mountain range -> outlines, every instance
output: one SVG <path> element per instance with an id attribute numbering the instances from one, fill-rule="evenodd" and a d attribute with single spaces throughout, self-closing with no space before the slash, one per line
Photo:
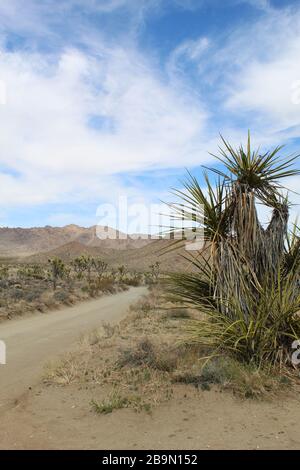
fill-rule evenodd
<path id="1" fill-rule="evenodd" d="M 132 235 L 129 237 L 125 234 L 116 230 L 109 228 L 94 226 L 87 228 L 73 224 L 62 227 L 56 227 L 48 226 L 44 227 L 22 228 L 0 228 L 0 256 L 5 257 L 24 257 L 35 254 L 54 250 L 63 245 L 74 242 L 81 244 L 87 247 L 96 247 L 104 249 L 135 249 L 147 245 L 150 241 L 147 235 Z"/>
<path id="2" fill-rule="evenodd" d="M 127 237 L 124 233 L 108 228 L 94 226 L 87 228 L 72 224 L 64 227 L 53 227 L 49 226 L 29 228 L 0 228 L 0 258 L 5 259 L 13 259 L 23 263 L 46 263 L 49 258 L 57 256 L 68 262 L 77 256 L 84 254 L 100 257 L 112 266 L 125 265 L 130 269 L 144 270 L 158 260 L 164 270 L 172 270 L 187 266 L 181 255 L 182 249 L 170 252 L 167 250 L 171 242 L 167 240 L 162 240 L 144 235 L 131 235 Z M 107 233 L 110 238 L 105 238 Z"/>

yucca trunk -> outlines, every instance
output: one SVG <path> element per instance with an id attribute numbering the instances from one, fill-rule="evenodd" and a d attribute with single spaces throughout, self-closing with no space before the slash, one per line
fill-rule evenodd
<path id="1" fill-rule="evenodd" d="M 213 244 L 211 250 L 211 256 L 214 272 L 216 273 L 214 297 L 223 313 L 230 315 L 230 306 L 229 301 L 232 296 L 239 299 L 246 321 L 249 317 L 249 307 L 248 302 L 249 288 L 254 296 L 258 296 L 258 286 L 263 284 L 267 280 L 271 285 L 276 281 L 276 277 L 284 255 L 284 246 L 287 235 L 288 209 L 287 204 L 280 204 L 273 212 L 271 220 L 267 228 L 263 228 L 258 218 L 255 193 L 251 188 L 236 183 L 233 188 L 229 204 L 231 208 L 228 226 L 228 236 L 219 240 L 217 247 Z"/>

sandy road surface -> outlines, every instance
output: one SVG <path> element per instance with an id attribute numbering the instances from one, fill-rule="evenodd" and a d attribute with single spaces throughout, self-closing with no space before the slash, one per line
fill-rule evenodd
<path id="1" fill-rule="evenodd" d="M 81 334 L 98 326 L 104 321 L 112 323 L 118 321 L 126 314 L 128 307 L 148 290 L 144 287 L 138 287 L 119 294 L 85 302 L 76 306 L 64 308 L 52 313 L 39 315 L 4 323 L 0 327 L 0 340 L 5 341 L 7 350 L 7 365 L 0 365 L 0 411 L 5 409 L 8 404 L 12 403 L 39 379 L 45 363 L 61 353 L 71 348 Z"/>

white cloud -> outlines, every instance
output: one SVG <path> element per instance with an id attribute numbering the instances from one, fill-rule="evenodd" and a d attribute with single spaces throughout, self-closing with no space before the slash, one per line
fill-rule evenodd
<path id="1" fill-rule="evenodd" d="M 171 83 L 165 84 L 153 66 L 136 51 L 101 47 L 97 56 L 88 55 L 73 49 L 64 51 L 59 58 L 47 57 L 35 54 L 2 51 L 0 58 L 0 78 L 7 83 L 7 104 L 0 107 L 1 132 L 0 137 L 0 162 L 20 173 L 21 177 L 3 175 L 1 188 L 2 202 L 46 202 L 66 194 L 73 194 L 78 188 L 78 178 L 87 191 L 92 188 L 90 181 L 97 175 L 103 180 L 109 175 L 132 170 L 143 170 L 149 168 L 175 166 L 191 162 L 195 158 L 194 146 L 202 132 L 206 117 L 199 103 L 192 101 L 192 97 Z M 113 128 L 93 129 L 87 125 L 91 116 L 98 116 L 101 121 L 109 120 Z M 178 155 L 186 156 L 185 163 L 178 160 Z"/>
<path id="2" fill-rule="evenodd" d="M 174 50 L 170 56 L 167 66 L 170 74 L 178 74 L 181 67 L 185 67 L 187 64 L 187 62 L 199 62 L 204 53 L 209 48 L 210 42 L 207 37 L 201 37 L 195 40 L 187 40 L 182 43 Z"/>
<path id="3" fill-rule="evenodd" d="M 216 148 L 218 130 L 235 143 L 240 143 L 248 127 L 253 128 L 257 143 L 269 144 L 297 134 L 300 123 L 300 106 L 292 103 L 292 83 L 300 78 L 299 58 L 300 48 L 300 15 L 298 9 L 278 11 L 270 10 L 255 23 L 238 29 L 221 42 L 219 38 L 201 37 L 195 40 L 186 40 L 171 53 L 167 66 L 168 77 L 155 61 L 136 49 L 125 37 L 118 47 L 94 31 L 88 31 L 81 21 L 71 27 L 78 27 L 78 38 L 90 47 L 80 50 L 75 47 L 60 47 L 53 53 L 31 52 L 34 48 L 10 52 L 3 46 L 0 53 L 0 79 L 7 84 L 7 104 L 0 106 L 0 166 L 11 167 L 18 175 L 1 174 L 0 179 L 1 204 L 45 204 L 50 202 L 81 201 L 93 198 L 110 199 L 116 188 L 125 189 L 116 173 L 200 164 L 209 158 L 207 152 Z M 107 13 L 125 6 L 136 10 L 136 18 L 142 19 L 146 7 L 159 8 L 163 4 L 158 0 L 145 1 L 113 0 L 109 1 L 75 0 L 58 2 L 59 11 L 51 11 L 52 1 L 18 0 L 0 1 L 0 9 L 3 45 L 8 30 L 57 39 L 62 24 L 63 12 L 74 10 L 78 6 Z M 200 78 L 192 85 L 181 72 L 194 62 Z M 248 1 L 267 10 L 269 6 L 268 2 L 257 0 Z M 89 127 L 88 123 L 94 121 L 104 125 L 102 130 Z M 209 83 L 215 91 L 212 100 L 205 87 Z"/>
<path id="4" fill-rule="evenodd" d="M 197 40 L 185 42 L 176 49 L 172 56 L 171 71 L 186 67 L 187 77 L 190 73 L 186 59 L 192 61 L 198 73 L 198 79 L 193 82 L 203 96 L 207 96 L 210 101 L 207 107 L 212 113 L 216 113 L 222 125 L 221 131 L 223 135 L 233 135 L 233 142 L 236 134 L 242 135 L 247 128 L 251 128 L 257 142 L 267 145 L 281 143 L 290 138 L 299 136 L 300 120 L 300 7 L 296 5 L 278 10 L 271 8 L 269 2 L 254 0 L 249 2 L 262 7 L 265 11 L 256 21 L 237 27 L 227 35 L 206 39 L 201 37 Z M 237 4 L 243 0 L 235 0 Z"/>
<path id="5" fill-rule="evenodd" d="M 259 119 L 264 118 L 273 133 L 288 131 L 290 136 L 289 128 L 300 125 L 300 111 L 299 94 L 300 66 L 300 11 L 296 9 L 283 12 L 275 12 L 250 29 L 248 34 L 256 38 L 246 46 L 245 42 L 250 38 L 242 33 L 236 46 L 243 44 L 243 48 L 237 53 L 236 59 L 240 59 L 240 66 L 238 72 L 230 77 L 230 89 L 227 104 L 232 110 L 240 110 L 246 113 L 252 111 L 259 112 Z M 234 46 L 234 41 L 227 50 L 227 60 Z M 295 136 L 298 136 L 299 129 L 295 127 Z M 243 53 L 244 58 L 240 58 Z"/>

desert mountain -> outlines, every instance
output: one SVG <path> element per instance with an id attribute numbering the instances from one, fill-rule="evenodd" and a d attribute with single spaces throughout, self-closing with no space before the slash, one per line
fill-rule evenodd
<path id="1" fill-rule="evenodd" d="M 182 256 L 183 249 L 169 251 L 170 241 L 166 240 L 153 240 L 146 245 L 138 247 L 135 249 L 131 248 L 117 249 L 98 246 L 88 246 L 78 242 L 70 242 L 47 252 L 39 253 L 22 259 L 27 263 L 47 263 L 48 259 L 55 257 L 59 257 L 65 262 L 69 262 L 76 257 L 83 254 L 95 257 L 100 257 L 107 262 L 110 267 L 115 268 L 121 265 L 125 265 L 130 270 L 143 271 L 147 271 L 150 265 L 156 262 L 159 262 L 163 271 L 184 270 L 188 268 L 188 264 Z"/>
<path id="2" fill-rule="evenodd" d="M 48 226 L 44 227 L 24 228 L 0 228 L 0 256 L 5 257 L 23 257 L 38 253 L 45 253 L 70 243 L 75 242 L 81 244 L 86 247 L 97 247 L 103 249 L 112 249 L 116 250 L 123 249 L 131 249 L 139 248 L 148 244 L 149 240 L 145 237 L 141 239 L 136 236 L 127 237 L 122 233 L 110 228 L 99 227 L 93 226 L 88 228 L 82 227 L 73 224 L 62 227 L 54 227 Z M 110 237 L 105 239 L 105 231 Z"/>

